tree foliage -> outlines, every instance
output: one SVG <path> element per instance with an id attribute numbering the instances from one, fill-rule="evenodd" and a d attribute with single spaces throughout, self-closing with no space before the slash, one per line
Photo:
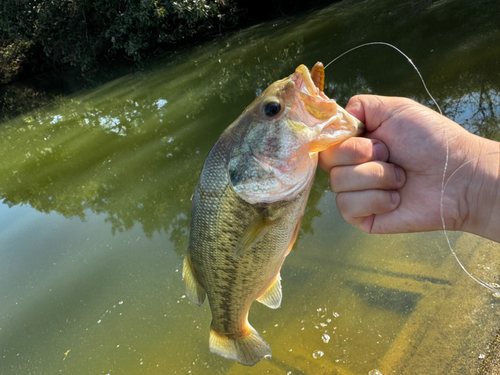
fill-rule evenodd
<path id="1" fill-rule="evenodd" d="M 233 0 L 40 0 L 3 0 L 0 6 L 0 59 L 3 66 L 11 66 L 10 70 L 0 69 L 0 80 L 5 82 L 12 74 L 13 64 L 29 61 L 29 66 L 35 66 L 38 62 L 37 68 L 50 68 L 70 65 L 86 71 L 94 67 L 102 59 L 123 56 L 137 62 L 169 44 L 188 40 L 196 35 L 204 35 L 208 33 L 218 33 L 222 27 L 233 25 L 237 21 L 238 10 Z"/>

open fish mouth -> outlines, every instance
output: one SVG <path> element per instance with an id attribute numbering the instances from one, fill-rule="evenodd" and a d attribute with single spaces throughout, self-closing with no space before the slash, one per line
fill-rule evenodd
<path id="1" fill-rule="evenodd" d="M 305 65 L 300 65 L 296 70 L 292 78 L 299 93 L 299 97 L 305 109 L 307 120 L 305 122 L 308 126 L 317 129 L 320 134 L 311 144 L 310 152 L 317 152 L 322 151 L 334 144 L 339 143 L 352 136 L 358 136 L 364 133 L 365 127 L 363 123 L 347 112 L 332 99 L 328 98 L 324 93 L 324 68 L 322 63 L 316 62 L 310 73 Z"/>

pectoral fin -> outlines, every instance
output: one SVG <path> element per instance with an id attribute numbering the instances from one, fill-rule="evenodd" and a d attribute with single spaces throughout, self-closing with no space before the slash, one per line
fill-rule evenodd
<path id="1" fill-rule="evenodd" d="M 240 257 L 251 249 L 257 242 L 263 238 L 265 234 L 269 231 L 274 220 L 270 219 L 268 209 L 264 209 L 261 213 L 244 231 L 241 238 L 237 244 L 235 250 L 233 258 L 235 260 Z"/>
<path id="2" fill-rule="evenodd" d="M 192 302 L 200 306 L 203 304 L 205 297 L 206 293 L 204 288 L 197 280 L 191 260 L 189 250 L 184 259 L 183 263 L 183 267 L 182 276 L 185 286 L 186 294 L 190 300 Z"/>
<path id="3" fill-rule="evenodd" d="M 277 277 L 263 295 L 262 295 L 256 300 L 272 309 L 276 309 L 280 307 L 282 298 L 281 279 L 280 273 L 278 273 Z"/>

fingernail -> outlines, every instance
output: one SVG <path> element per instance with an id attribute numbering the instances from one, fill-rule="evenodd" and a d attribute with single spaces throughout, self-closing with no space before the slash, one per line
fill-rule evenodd
<path id="1" fill-rule="evenodd" d="M 388 157 L 386 149 L 386 147 L 382 144 L 378 142 L 373 145 L 373 150 L 376 160 L 381 161 L 386 161 Z"/>
<path id="2" fill-rule="evenodd" d="M 392 204 L 396 204 L 398 201 L 399 197 L 399 193 L 396 191 L 392 191 L 391 194 L 391 202 Z"/>
<path id="3" fill-rule="evenodd" d="M 398 182 L 403 182 L 404 180 L 404 172 L 402 168 L 398 166 L 395 166 L 395 168 L 396 178 Z"/>

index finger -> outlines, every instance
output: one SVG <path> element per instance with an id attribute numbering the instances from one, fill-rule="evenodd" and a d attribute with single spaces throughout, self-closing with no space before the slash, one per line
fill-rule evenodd
<path id="1" fill-rule="evenodd" d="M 367 132 L 373 132 L 386 121 L 409 106 L 417 104 L 415 102 L 407 98 L 379 96 L 375 95 L 358 95 L 351 98 L 344 109 L 357 118 L 366 125 Z"/>
<path id="2" fill-rule="evenodd" d="M 331 147 L 324 151 L 319 153 L 319 166 L 328 173 L 333 167 L 338 166 L 354 165 L 364 163 L 371 161 L 387 161 L 389 157 L 389 151 L 385 144 L 378 140 L 358 137 L 354 137 L 346 140 L 338 145 Z"/>

